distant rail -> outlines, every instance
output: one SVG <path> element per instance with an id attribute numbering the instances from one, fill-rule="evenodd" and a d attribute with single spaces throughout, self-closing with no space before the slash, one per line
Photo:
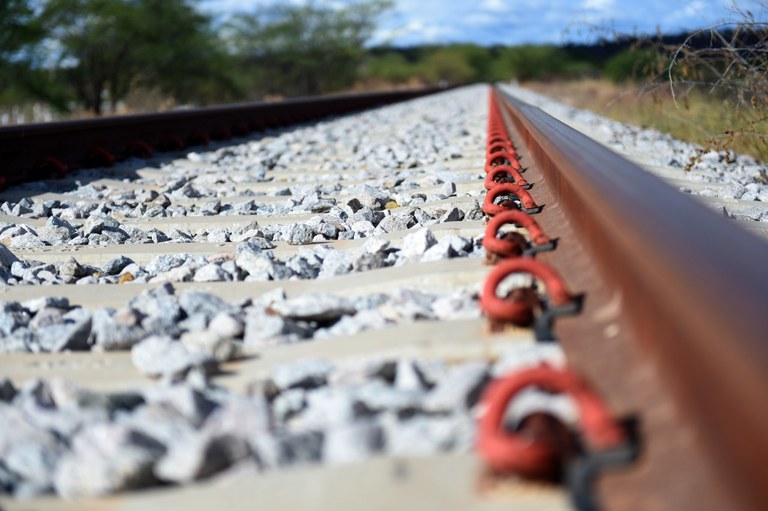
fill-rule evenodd
<path id="1" fill-rule="evenodd" d="M 243 136 L 249 133 L 352 112 L 427 95 L 444 90 L 439 87 L 398 91 L 348 94 L 290 99 L 284 101 L 247 103 L 146 114 L 104 117 L 93 119 L 23 125 L 0 128 L 0 185 L 5 186 L 33 180 L 59 176 L 79 167 L 110 165 L 115 160 L 131 156 L 149 157 L 156 151 L 180 150 L 186 147 L 206 144 L 211 140 L 226 140 L 234 136 Z"/>

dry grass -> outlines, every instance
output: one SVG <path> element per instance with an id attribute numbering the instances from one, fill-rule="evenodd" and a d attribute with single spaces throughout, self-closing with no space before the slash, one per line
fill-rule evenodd
<path id="1" fill-rule="evenodd" d="M 529 88 L 575 107 L 587 109 L 625 123 L 652 128 L 668 133 L 680 139 L 700 145 L 707 149 L 722 150 L 750 155 L 763 162 L 768 161 L 768 123 L 765 112 L 742 106 L 722 98 L 694 91 L 675 103 L 666 87 L 662 86 L 650 91 L 637 86 L 616 84 L 601 80 L 581 80 L 562 82 L 537 82 L 524 84 Z"/>

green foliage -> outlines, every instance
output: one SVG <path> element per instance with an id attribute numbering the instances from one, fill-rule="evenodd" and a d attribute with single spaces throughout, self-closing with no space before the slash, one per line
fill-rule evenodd
<path id="1" fill-rule="evenodd" d="M 426 57 L 421 70 L 420 75 L 427 83 L 436 84 L 460 85 L 473 81 L 477 74 L 476 70 L 471 65 L 467 56 L 460 48 L 450 46 L 437 49 Z"/>
<path id="2" fill-rule="evenodd" d="M 34 56 L 31 50 L 34 45 L 42 39 L 44 32 L 36 17 L 29 0 L 0 0 L 0 102 L 11 102 L 22 99 L 26 96 L 24 88 L 19 85 L 30 78 L 31 68 Z"/>
<path id="3" fill-rule="evenodd" d="M 503 49 L 493 67 L 493 75 L 496 79 L 505 80 L 514 78 L 521 81 L 542 80 L 577 76 L 589 73 L 592 69 L 589 63 L 572 58 L 566 51 L 553 45 L 523 45 Z"/>
<path id="4" fill-rule="evenodd" d="M 657 52 L 649 48 L 643 49 L 635 48 L 631 48 L 620 52 L 609 59 L 605 64 L 603 68 L 603 74 L 609 79 L 616 83 L 649 78 L 656 75 L 658 56 Z"/>
<path id="5" fill-rule="evenodd" d="M 234 44 L 236 54 L 241 60 L 249 78 L 251 90 L 262 94 L 299 95 L 311 95 L 331 92 L 350 86 L 358 76 L 358 70 L 365 56 L 364 43 L 370 38 L 376 25 L 376 20 L 392 3 L 384 0 L 368 0 L 346 4 L 340 7 L 326 7 L 312 2 L 302 5 L 281 4 L 258 8 L 254 13 L 236 16 L 227 27 L 228 37 Z"/>
<path id="6" fill-rule="evenodd" d="M 411 63 L 401 54 L 393 51 L 379 56 L 375 56 L 368 59 L 363 72 L 366 77 L 371 77 L 380 79 L 395 84 L 403 84 L 407 82 L 416 75 L 417 67 Z"/>
<path id="7" fill-rule="evenodd" d="M 59 48 L 59 57 L 56 63 L 56 79 L 68 85 L 77 101 L 96 114 L 101 114 L 107 104 L 113 107 L 136 86 L 156 87 L 182 100 L 199 99 L 211 82 L 228 85 L 226 77 L 222 75 L 221 63 L 225 56 L 209 27 L 209 20 L 196 11 L 188 0 L 48 0 L 42 15 L 52 44 Z"/>

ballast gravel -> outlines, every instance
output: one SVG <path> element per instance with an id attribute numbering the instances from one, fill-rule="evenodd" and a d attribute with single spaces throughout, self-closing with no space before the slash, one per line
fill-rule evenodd
<path id="1" fill-rule="evenodd" d="M 320 359 L 304 359 L 275 367 L 267 377 L 251 382 L 248 393 L 240 394 L 213 385 L 199 368 L 187 371 L 184 376 L 138 391 L 98 394 L 61 379 L 28 381 L 18 389 L 7 379 L 0 379 L 0 472 L 0 492 L 24 499 L 52 492 L 66 498 L 81 498 L 170 484 L 181 484 L 228 474 L 267 472 L 296 465 L 353 463 L 380 454 L 423 456 L 449 451 L 463 453 L 473 448 L 478 397 L 493 374 L 534 362 L 562 363 L 562 353 L 557 346 L 538 346 L 518 349 L 497 362 L 465 362 L 448 365 L 440 360 L 374 357 L 335 363 Z"/>
<path id="2" fill-rule="evenodd" d="M 131 159 L 114 169 L 81 170 L 61 184 L 50 182 L 23 185 L 28 194 L 64 193 L 67 199 L 41 200 L 24 199 L 0 204 L 0 214 L 18 216 L 19 222 L 0 222 L 0 279 L 6 285 L 159 283 L 119 308 L 86 309 L 56 296 L 24 302 L 0 301 L 0 352 L 129 351 L 133 365 L 151 381 L 140 390 L 101 394 L 59 379 L 12 382 L 0 379 L 0 493 L 23 499 L 52 492 L 66 498 L 89 497 L 154 486 L 179 485 L 226 474 L 255 473 L 308 463 L 351 463 L 379 454 L 414 456 L 469 449 L 473 443 L 478 396 L 490 377 L 519 360 L 559 362 L 563 355 L 553 346 L 522 348 L 497 362 L 469 361 L 448 364 L 439 360 L 381 357 L 353 361 L 301 360 L 275 367 L 243 395 L 211 383 L 222 363 L 273 345 L 320 340 L 418 321 L 478 318 L 477 285 L 438 294 L 407 286 L 392 292 L 349 297 L 329 292 L 289 296 L 280 288 L 235 304 L 201 291 L 177 292 L 173 283 L 315 279 L 458 257 L 484 257 L 479 238 L 436 235 L 435 224 L 480 219 L 482 187 L 458 193 L 457 182 L 481 178 L 483 172 L 452 172 L 445 163 L 484 146 L 486 88 L 473 87 L 358 114 L 279 131 L 163 164 L 158 173 L 121 183 L 113 177 L 143 168 L 145 163 Z M 18 255 L 34 248 L 144 243 L 179 244 L 143 265 L 122 254 L 99 267 L 79 262 L 76 256 L 51 264 Z M 204 216 L 238 217 L 239 227 L 165 228 L 151 225 L 154 220 Z M 235 253 L 201 256 L 183 253 L 186 243 L 236 243 Z M 357 249 L 334 248 L 330 242 L 366 238 Z M 277 256 L 273 250 L 281 243 L 297 246 L 296 254 Z M 294 169 L 299 162 L 317 166 L 312 173 Z M 407 231 L 397 244 L 382 235 Z M 46 219 L 40 228 L 23 223 L 26 219 Z M 275 181 L 277 175 L 290 175 L 290 183 Z"/>

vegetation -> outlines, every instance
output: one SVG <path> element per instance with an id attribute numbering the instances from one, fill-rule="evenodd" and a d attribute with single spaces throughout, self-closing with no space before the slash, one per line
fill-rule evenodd
<path id="1" fill-rule="evenodd" d="M 337 91 L 352 85 L 365 55 L 364 45 L 370 38 L 376 26 L 376 20 L 392 4 L 386 0 L 370 0 L 365 2 L 348 4 L 341 8 L 324 7 L 310 2 L 304 5 L 278 4 L 258 8 L 254 13 L 237 15 L 225 28 L 225 37 L 233 43 L 236 58 L 241 64 L 249 96 L 258 97 L 265 94 L 278 95 L 313 95 Z"/>

